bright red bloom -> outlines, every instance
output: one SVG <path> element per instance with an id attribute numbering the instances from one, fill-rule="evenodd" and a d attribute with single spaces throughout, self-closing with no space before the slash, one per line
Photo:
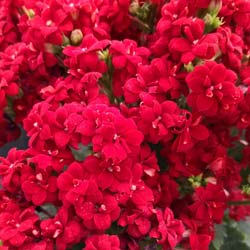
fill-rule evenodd
<path id="1" fill-rule="evenodd" d="M 241 90 L 237 87 L 235 85 L 237 78 L 236 74 L 232 71 L 227 69 L 223 64 L 218 64 L 215 62 L 211 61 L 206 63 L 203 65 L 199 65 L 195 67 L 194 71 L 190 72 L 186 79 L 188 85 L 192 91 L 188 96 L 187 99 L 188 104 L 196 111 L 197 111 L 204 115 L 209 116 L 214 116 L 217 114 L 228 112 L 233 110 L 242 98 L 242 94 Z"/>
<path id="2" fill-rule="evenodd" d="M 64 196 L 73 188 L 77 187 L 83 180 L 83 178 L 84 174 L 82 165 L 76 162 L 73 162 L 67 169 L 67 170 L 60 174 L 57 179 L 57 184 L 58 188 L 60 191 L 59 196 L 61 200 L 65 201 L 64 198 L 65 200 Z"/>
<path id="3" fill-rule="evenodd" d="M 159 176 L 159 185 L 158 183 L 159 191 L 159 198 L 158 206 L 162 208 L 169 207 L 173 201 L 179 197 L 178 184 L 166 174 L 163 174 Z"/>
<path id="4" fill-rule="evenodd" d="M 24 242 L 29 240 L 30 236 L 28 235 L 32 235 L 32 230 L 35 229 L 35 223 L 38 222 L 39 217 L 34 212 L 34 208 L 31 207 L 19 212 L 18 210 L 13 213 L 11 213 L 5 212 L 0 214 L 0 237 L 3 242 L 3 245 L 13 247 L 20 247 Z"/>
<path id="5" fill-rule="evenodd" d="M 162 246 L 164 250 L 171 249 L 173 249 L 178 243 L 182 238 L 182 235 L 184 231 L 184 227 L 181 221 L 174 218 L 173 212 L 172 212 L 170 208 L 166 208 L 164 212 L 161 210 L 157 210 L 155 211 L 157 219 L 157 224 L 150 232 L 150 237 L 155 238 L 156 238 L 158 243 Z"/>
<path id="6" fill-rule="evenodd" d="M 235 70 L 238 70 L 241 66 L 241 62 L 243 55 L 243 50 L 244 44 L 242 38 L 238 35 L 232 32 L 230 28 L 225 27 L 227 28 L 220 27 L 218 30 L 219 44 L 220 50 L 223 55 L 222 57 L 223 63 L 227 68 L 227 66 Z"/>
<path id="7" fill-rule="evenodd" d="M 88 72 L 98 72 L 103 73 L 107 71 L 107 67 L 104 61 L 101 61 L 98 57 L 98 53 L 96 52 L 103 50 L 110 44 L 110 40 L 103 40 L 99 41 L 95 38 L 93 34 L 89 34 L 85 36 L 84 37 L 80 46 L 81 47 L 68 46 L 64 48 L 63 53 L 70 58 L 66 59 L 65 60 L 65 65 L 70 68 L 69 69 L 69 73 L 74 76 L 81 76 Z"/>
<path id="8" fill-rule="evenodd" d="M 63 38 L 63 33 L 67 33 L 73 29 L 72 20 L 70 16 L 66 14 L 60 5 L 55 1 L 50 1 L 50 5 L 49 8 L 45 6 L 43 6 L 41 13 L 37 14 L 31 19 L 28 22 L 30 26 L 28 30 L 26 35 L 28 36 L 32 34 L 33 33 L 39 33 L 42 35 L 43 39 L 42 41 L 48 43 L 55 44 L 59 45 L 62 44 Z"/>
<path id="9" fill-rule="evenodd" d="M 204 250 L 208 250 L 209 248 L 209 247 L 211 240 L 211 236 L 203 234 L 191 234 L 190 237 L 190 242 L 191 250 L 200 250 L 200 249 Z"/>
<path id="10" fill-rule="evenodd" d="M 150 65 L 139 64 L 137 71 L 136 78 L 131 78 L 127 80 L 123 88 L 124 90 L 124 97 L 126 102 L 130 104 L 131 103 L 135 103 L 143 99 L 144 94 L 148 93 L 158 101 L 163 102 L 166 98 L 166 93 L 170 93 L 170 95 L 174 98 L 178 97 L 178 92 L 180 88 L 180 84 L 178 80 L 174 77 L 177 66 L 170 61 L 164 57 L 162 58 L 157 58 L 151 61 Z"/>
<path id="11" fill-rule="evenodd" d="M 84 174 L 88 175 L 88 179 L 94 178 L 98 181 L 98 186 L 103 190 L 108 189 L 113 191 L 111 192 L 116 192 L 118 189 L 119 185 L 126 183 L 127 184 L 132 179 L 134 167 L 133 166 L 133 160 L 129 158 L 127 158 L 123 161 L 116 163 L 111 160 L 106 161 L 108 160 L 98 158 L 93 156 L 88 156 L 85 160 L 83 164 L 84 169 L 86 173 Z"/>
<path id="12" fill-rule="evenodd" d="M 93 235 L 87 238 L 86 243 L 86 247 L 82 250 L 120 250 L 120 243 L 119 238 L 115 235 L 108 235 L 102 234 L 104 235 Z"/>
<path id="13" fill-rule="evenodd" d="M 44 98 L 49 99 L 50 103 L 54 102 L 56 103 L 60 102 L 67 103 L 75 102 L 88 104 L 92 102 L 98 102 L 98 98 L 103 97 L 103 103 L 104 101 L 104 96 L 100 93 L 100 87 L 98 83 L 99 78 L 101 78 L 102 74 L 98 72 L 92 72 L 84 74 L 81 79 L 70 76 L 63 79 L 59 78 L 56 82 L 54 87 L 50 85 L 42 89 L 41 92 Z"/>
<path id="14" fill-rule="evenodd" d="M 32 201 L 34 205 L 41 205 L 47 202 L 52 202 L 57 200 L 57 196 L 56 192 L 57 190 L 57 186 L 56 182 L 58 177 L 52 175 L 52 169 L 51 165 L 52 163 L 50 157 L 45 155 L 40 155 L 36 156 L 39 160 L 38 164 L 35 163 L 35 170 L 31 166 L 34 166 L 34 161 L 30 160 L 30 165 L 32 165 L 23 172 L 21 178 L 22 185 L 21 187 L 26 199 Z M 36 163 L 36 158 L 35 161 Z"/>
<path id="15" fill-rule="evenodd" d="M 199 187 L 195 189 L 195 193 L 193 195 L 194 203 L 189 206 L 189 208 L 192 213 L 197 220 L 206 221 L 213 221 L 216 223 L 221 223 L 221 221 L 223 217 L 225 208 L 226 208 L 226 196 L 224 191 L 219 185 L 215 185 L 210 183 L 205 187 Z"/>
<path id="16" fill-rule="evenodd" d="M 40 226 L 41 228 L 41 234 L 46 238 L 54 239 L 55 241 L 56 247 L 57 247 L 63 250 L 67 249 L 75 244 L 77 244 L 85 234 L 84 229 L 82 225 L 80 220 L 76 217 L 73 217 L 72 214 L 63 207 L 57 212 L 55 218 L 51 219 L 47 219 L 42 221 Z"/>
<path id="17" fill-rule="evenodd" d="M 14 148 L 8 152 L 8 156 L 6 158 L 2 157 L 0 157 L 0 167 L 1 185 L 7 190 L 12 193 L 16 193 L 20 190 L 21 182 L 20 175 L 21 177 L 21 172 L 23 172 L 26 167 L 25 160 L 23 155 L 25 151 L 19 150 L 19 151 Z"/>
<path id="18" fill-rule="evenodd" d="M 171 101 L 165 101 L 161 103 L 155 100 L 150 96 L 146 95 L 143 99 L 139 109 L 140 115 L 140 119 L 138 123 L 138 126 L 145 136 L 147 140 L 153 143 L 157 143 L 161 140 L 168 140 L 172 138 L 171 130 L 176 127 L 182 126 L 185 121 L 185 117 L 182 117 L 181 112 L 178 106 L 175 102 Z"/>
<path id="19" fill-rule="evenodd" d="M 128 119 L 124 117 L 120 114 L 119 110 L 114 108 L 110 108 L 105 105 L 96 104 L 98 105 L 89 105 L 86 109 L 83 114 L 83 121 L 79 125 L 75 131 L 82 135 L 82 141 L 84 145 L 89 144 L 92 140 L 93 148 L 93 152 L 101 152 L 104 157 L 111 160 L 115 163 L 125 160 L 128 155 L 135 155 L 139 152 L 139 147 L 143 139 L 143 135 L 137 128 L 137 127 L 132 119 Z"/>
<path id="20" fill-rule="evenodd" d="M 35 250 L 74 249 L 83 244 L 85 250 L 139 250 L 144 243 L 150 242 L 145 249 L 161 247 L 165 250 L 180 248 L 194 250 L 208 249 L 210 241 L 214 238 L 215 223 L 220 223 L 225 212 L 227 202 L 248 200 L 245 188 L 239 189 L 246 180 L 241 175 L 242 168 L 249 165 L 250 153 L 250 90 L 249 56 L 250 48 L 250 5 L 247 0 L 155 0 L 148 1 L 140 0 L 2 0 L 0 4 L 0 132 L 0 145 L 19 136 L 23 126 L 30 138 L 26 151 L 10 150 L 7 157 L 0 157 L 0 240 L 3 250 Z M 249 215 L 249 207 L 229 206 L 229 216 L 237 220 Z M 107 235 L 115 230 L 115 235 Z"/>
<path id="21" fill-rule="evenodd" d="M 109 50 L 112 60 L 112 65 L 115 70 L 113 75 L 112 90 L 115 96 L 119 97 L 123 95 L 123 91 L 122 89 L 125 81 L 134 76 L 137 72 L 137 67 L 141 64 L 145 64 L 147 63 L 150 52 L 146 47 L 137 47 L 137 43 L 132 40 L 126 39 L 123 41 L 118 41 L 114 40 L 111 44 Z"/>
<path id="22" fill-rule="evenodd" d="M 74 207 L 78 216 L 83 219 L 83 222 L 86 228 L 90 230 L 100 230 L 102 231 L 108 229 L 111 225 L 111 223 L 117 219 L 120 213 L 120 209 L 116 200 L 113 196 L 107 193 L 100 191 L 95 181 L 83 180 L 85 181 L 80 182 L 73 188 L 67 193 L 66 198 L 67 201 L 74 205 Z"/>
<path id="23" fill-rule="evenodd" d="M 145 213 L 140 211 L 135 211 L 126 209 L 121 215 L 118 221 L 118 225 L 122 226 L 123 227 L 127 227 L 127 229 L 126 230 L 129 235 L 135 238 L 140 238 L 144 236 L 149 232 L 151 227 L 150 216 L 152 213 L 152 212 L 148 214 Z"/>
<path id="24" fill-rule="evenodd" d="M 185 116 L 186 118 L 185 126 L 184 124 L 183 127 L 176 127 L 176 128 L 173 132 L 173 133 L 177 134 L 177 137 L 173 143 L 172 146 L 173 151 L 180 152 L 185 152 L 193 148 L 194 146 L 198 141 L 202 141 L 208 139 L 209 135 L 209 131 L 201 122 L 202 117 L 198 116 L 197 118 L 192 116 L 189 112 L 185 111 L 183 111 L 183 116 Z"/>
<path id="25" fill-rule="evenodd" d="M 249 23 L 250 17 L 249 13 L 250 7 L 250 3 L 246 0 L 234 0 L 230 1 L 226 0 L 223 0 L 222 3 L 222 7 L 219 13 L 219 15 L 226 19 L 225 20 L 229 25 L 231 21 L 234 21 L 237 25 L 238 26 L 245 28 L 249 28 Z"/>
<path id="26" fill-rule="evenodd" d="M 183 30 L 184 38 L 178 37 L 171 39 L 169 45 L 169 49 L 172 54 L 174 60 L 180 59 L 182 63 L 187 64 L 193 61 L 196 57 L 204 59 L 210 59 L 217 54 L 219 50 L 218 45 L 218 38 L 217 34 L 208 34 L 204 35 L 205 24 L 203 20 L 198 18 L 187 18 L 185 19 L 181 19 L 174 22 L 174 25 L 179 26 L 179 30 Z"/>

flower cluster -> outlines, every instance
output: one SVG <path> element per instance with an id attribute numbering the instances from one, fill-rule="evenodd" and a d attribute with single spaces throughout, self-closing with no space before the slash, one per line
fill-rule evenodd
<path id="1" fill-rule="evenodd" d="M 137 0 L 88 0 L 84 1 L 78 0 L 2 0 L 0 4 L 0 116 L 0 130 L 5 132 L 0 135 L 0 146 L 19 137 L 22 126 L 29 137 L 29 148 L 22 150 L 12 148 L 6 157 L 0 157 L 0 241 L 2 250 L 51 250 L 55 249 L 120 250 L 163 249 L 208 250 L 214 235 L 214 224 L 222 222 L 225 212 L 236 221 L 250 215 L 249 206 L 240 205 L 248 202 L 250 197 L 250 181 L 241 174 L 247 172 L 250 159 L 250 5 L 248 0 L 172 0 L 168 1 L 156 0 L 141 1 Z"/>

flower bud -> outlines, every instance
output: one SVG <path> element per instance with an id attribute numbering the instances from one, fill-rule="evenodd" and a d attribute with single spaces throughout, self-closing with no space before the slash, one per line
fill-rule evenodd
<path id="1" fill-rule="evenodd" d="M 222 6 L 222 0 L 212 0 L 209 5 L 208 8 L 209 13 L 213 15 L 217 15 L 219 12 Z"/>
<path id="2" fill-rule="evenodd" d="M 28 9 L 24 6 L 23 5 L 22 9 L 27 16 L 31 19 L 35 16 L 35 13 L 33 9 Z"/>
<path id="3" fill-rule="evenodd" d="M 208 33 L 219 27 L 223 24 L 223 22 L 222 18 L 216 16 L 218 15 L 214 14 L 211 14 L 207 13 L 204 17 L 203 19 L 206 25 L 206 29 L 205 29 L 207 33 Z"/>
<path id="4" fill-rule="evenodd" d="M 131 3 L 129 7 L 129 12 L 134 15 L 136 15 L 140 7 L 138 1 L 135 1 Z"/>
<path id="5" fill-rule="evenodd" d="M 83 35 L 81 30 L 80 29 L 76 29 L 72 31 L 71 34 L 70 38 L 73 45 L 79 45 L 81 42 L 83 38 Z"/>

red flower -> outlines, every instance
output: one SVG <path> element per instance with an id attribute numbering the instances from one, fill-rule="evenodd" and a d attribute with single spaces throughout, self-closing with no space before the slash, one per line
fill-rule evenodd
<path id="1" fill-rule="evenodd" d="M 218 29 L 219 45 L 222 55 L 223 64 L 227 67 L 227 66 L 235 70 L 238 70 L 241 66 L 241 61 L 243 56 L 243 52 L 244 44 L 242 38 L 238 35 L 232 32 L 230 28 L 226 27 L 221 27 Z"/>
<path id="2" fill-rule="evenodd" d="M 112 65 L 115 70 L 113 76 L 112 88 L 114 95 L 119 97 L 123 95 L 123 91 L 122 89 L 125 82 L 129 78 L 134 76 L 137 72 L 137 67 L 141 64 L 145 64 L 147 63 L 150 52 L 146 47 L 137 47 L 137 43 L 132 40 L 126 39 L 123 41 L 115 41 L 117 40 L 112 41 L 109 51 L 112 58 Z"/>
<path id="3" fill-rule="evenodd" d="M 77 185 L 67 193 L 66 198 L 67 201 L 74 205 L 76 213 L 79 217 L 83 219 L 84 225 L 90 230 L 100 230 L 102 231 L 108 229 L 113 221 L 115 221 L 118 217 L 120 212 L 120 208 L 118 206 L 116 199 L 111 195 L 107 193 L 100 191 L 95 181 L 84 180 Z"/>
<path id="4" fill-rule="evenodd" d="M 66 194 L 68 192 L 73 188 L 77 187 L 83 180 L 83 168 L 80 163 L 74 162 L 68 167 L 66 171 L 60 174 L 57 179 L 57 184 L 59 191 L 60 189 L 59 195 L 60 199 L 64 201 L 65 198 L 64 197 Z"/>
<path id="5" fill-rule="evenodd" d="M 30 160 L 30 164 L 34 166 L 34 161 L 35 163 L 38 158 L 40 162 L 37 164 L 35 164 L 35 169 L 31 168 L 33 167 L 26 168 L 26 171 L 22 173 L 21 180 L 22 184 L 21 187 L 27 200 L 32 200 L 33 204 L 38 206 L 47 202 L 51 202 L 57 200 L 57 193 L 56 195 L 57 187 L 56 183 L 57 177 L 52 175 L 51 160 L 49 156 L 43 155 L 38 155 L 35 161 Z"/>
<path id="6" fill-rule="evenodd" d="M 163 211 L 158 209 L 155 212 L 157 220 L 157 225 L 151 230 L 149 234 L 151 238 L 156 238 L 158 243 L 161 244 L 164 250 L 171 249 L 173 249 L 178 243 L 182 238 L 182 235 L 184 231 L 184 227 L 181 221 L 174 218 L 173 212 L 169 209 L 171 208 L 166 208 L 164 212 Z"/>
<path id="7" fill-rule="evenodd" d="M 8 156 L 6 158 L 2 157 L 0 157 L 0 167 L 1 185 L 7 190 L 12 193 L 18 192 L 20 188 L 21 184 L 21 178 L 20 180 L 21 172 L 24 172 L 24 168 L 26 168 L 26 166 L 23 154 L 25 152 L 21 150 L 17 151 L 15 147 L 8 152 Z"/>
<path id="8" fill-rule="evenodd" d="M 61 249 L 64 250 L 78 243 L 85 234 L 85 232 L 80 221 L 77 217 L 73 217 L 72 215 L 66 208 L 62 207 L 57 213 L 55 217 L 52 219 L 47 219 L 42 221 L 40 226 L 41 228 L 41 233 L 44 238 L 56 239 L 55 243 L 56 247 Z"/>
<path id="9" fill-rule="evenodd" d="M 200 187 L 196 188 L 194 195 L 193 194 L 194 203 L 189 206 L 189 208 L 193 215 L 195 219 L 202 221 L 212 221 L 216 223 L 221 223 L 221 221 L 223 217 L 226 206 L 225 201 L 226 203 L 226 196 L 224 191 L 219 185 L 215 185 L 210 183 L 205 187 Z"/>
<path id="10" fill-rule="evenodd" d="M 29 240 L 30 236 L 28 235 L 32 235 L 32 230 L 35 229 L 35 224 L 39 219 L 38 214 L 37 216 L 34 212 L 34 208 L 31 207 L 19 212 L 18 210 L 13 213 L 11 213 L 5 212 L 0 214 L 0 237 L 3 242 L 4 245 L 9 246 L 16 247 L 20 247 L 25 241 Z"/>
<path id="11" fill-rule="evenodd" d="M 204 59 L 211 59 L 219 50 L 217 43 L 218 43 L 218 38 L 217 34 L 210 34 L 204 35 L 204 29 L 205 25 L 203 20 L 198 18 L 187 18 L 185 19 L 180 19 L 175 22 L 174 21 L 174 25 L 179 26 L 179 30 L 183 30 L 184 38 L 182 37 L 172 38 L 169 44 L 169 49 L 173 56 L 175 61 L 179 56 L 182 63 L 187 64 L 193 61 L 196 57 Z"/>
<path id="12" fill-rule="evenodd" d="M 211 236 L 204 234 L 191 234 L 190 237 L 190 242 L 191 250 L 200 250 L 200 249 L 204 250 L 208 250 L 209 248 L 210 243 L 212 239 Z"/>
<path id="13" fill-rule="evenodd" d="M 49 8 L 45 6 L 43 6 L 41 13 L 36 14 L 33 18 L 29 20 L 30 27 L 28 31 L 28 33 L 34 32 L 38 32 L 39 33 L 43 36 L 44 40 L 41 41 L 43 42 L 61 45 L 59 44 L 62 44 L 63 38 L 63 33 L 67 33 L 73 29 L 72 20 L 70 16 L 66 14 L 62 8 L 57 2 L 58 1 L 51 1 L 50 4 Z"/>
<path id="14" fill-rule="evenodd" d="M 147 140 L 153 143 L 157 143 L 161 140 L 168 140 L 172 138 L 172 134 L 171 131 L 174 127 L 179 126 L 184 122 L 186 118 L 182 119 L 180 110 L 176 103 L 172 101 L 165 101 L 161 103 L 155 100 L 149 95 L 145 95 L 139 109 L 140 115 L 140 119 L 138 123 L 138 126 L 145 136 Z"/>
<path id="15" fill-rule="evenodd" d="M 214 116 L 219 113 L 223 113 L 228 112 L 234 109 L 241 99 L 242 93 L 240 89 L 235 86 L 235 83 L 237 78 L 236 74 L 232 71 L 227 69 L 223 64 L 218 64 L 212 61 L 206 63 L 203 65 L 197 65 L 193 71 L 187 75 L 186 80 L 188 85 L 192 91 L 188 96 L 187 100 L 189 105 L 195 110 L 207 116 Z"/>
<path id="16" fill-rule="evenodd" d="M 150 216 L 153 213 L 149 214 L 144 214 L 144 212 L 139 211 L 135 211 L 126 209 L 121 215 L 118 221 L 118 225 L 122 226 L 123 227 L 127 227 L 126 230 L 129 235 L 135 238 L 140 238 L 146 235 L 149 231 L 151 227 Z"/>
<path id="17" fill-rule="evenodd" d="M 135 155 L 139 152 L 139 147 L 143 139 L 143 135 L 137 128 L 133 120 L 124 118 L 120 113 L 118 109 L 110 108 L 105 105 L 96 104 L 98 105 L 89 105 L 83 114 L 84 118 L 75 131 L 82 135 L 82 141 L 84 145 L 89 144 L 92 140 L 93 148 L 93 152 L 101 152 L 104 157 L 111 160 L 115 163 L 125 160 L 128 155 Z"/>
<path id="18" fill-rule="evenodd" d="M 159 191 L 159 199 L 158 206 L 160 206 L 162 208 L 169 207 L 175 199 L 178 199 L 179 195 L 180 195 L 178 189 L 178 184 L 166 174 L 163 174 L 159 176 L 159 185 L 158 183 Z"/>
<path id="19" fill-rule="evenodd" d="M 125 101 L 130 104 L 131 103 L 135 103 L 141 100 L 144 94 L 144 93 L 148 93 L 158 101 L 163 102 L 166 98 L 166 93 L 170 93 L 171 97 L 175 98 L 178 97 L 178 91 L 180 87 L 179 81 L 174 77 L 177 66 L 170 61 L 164 57 L 162 58 L 156 58 L 152 60 L 150 65 L 146 65 L 140 64 L 138 66 L 136 77 L 130 78 L 127 80 L 123 88 Z"/>
<path id="20" fill-rule="evenodd" d="M 116 192 L 118 189 L 119 185 L 123 183 L 127 183 L 131 180 L 133 171 L 133 160 L 129 158 L 127 158 L 123 161 L 116 163 L 111 160 L 100 159 L 96 157 L 92 156 L 88 156 L 85 160 L 83 164 L 84 168 L 88 174 L 90 179 L 94 178 L 98 181 L 98 186 L 103 190 L 108 189 L 113 191 L 111 192 Z"/>
<path id="21" fill-rule="evenodd" d="M 119 238 L 115 235 L 108 235 L 102 234 L 104 235 L 93 235 L 87 238 L 86 243 L 86 247 L 82 250 L 120 250 L 120 243 Z"/>
<path id="22" fill-rule="evenodd" d="M 209 131 L 201 122 L 202 116 L 194 117 L 188 112 L 183 110 L 183 116 L 186 117 L 186 121 L 184 126 L 179 128 L 177 127 L 173 129 L 173 133 L 177 134 L 177 138 L 175 140 L 172 145 L 172 150 L 176 152 L 185 152 L 193 148 L 195 144 L 199 141 L 202 141 L 208 139 L 209 135 Z"/>
<path id="23" fill-rule="evenodd" d="M 103 50 L 110 44 L 110 40 L 103 40 L 99 41 L 95 38 L 93 34 L 87 34 L 83 39 L 81 44 L 79 47 L 71 46 L 67 46 L 62 52 L 70 58 L 66 59 L 65 60 L 65 65 L 69 67 L 69 73 L 74 76 L 81 76 L 88 72 L 98 72 L 103 73 L 107 71 L 107 67 L 104 61 L 101 61 L 98 57 L 98 56 L 97 52 Z"/>

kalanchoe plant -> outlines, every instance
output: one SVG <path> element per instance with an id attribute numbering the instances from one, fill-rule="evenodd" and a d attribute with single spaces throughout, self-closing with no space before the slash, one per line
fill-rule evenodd
<path id="1" fill-rule="evenodd" d="M 17 139 L 24 128 L 29 139 L 28 147 L 24 149 L 11 148 L 6 156 L 0 156 L 0 248 L 4 250 L 52 250 L 56 249 L 109 250 L 200 250 L 217 249 L 218 243 L 217 224 L 228 223 L 229 218 L 237 221 L 246 220 L 250 214 L 250 86 L 250 39 L 250 4 L 248 0 L 172 0 L 168 1 L 156 0 L 102 0 L 71 0 L 2 0 L 0 4 L 0 134 L 0 147 Z M 231 225 L 227 232 L 237 232 Z M 229 242 L 218 246 L 236 245 Z M 239 243 L 246 248 L 246 242 Z"/>

